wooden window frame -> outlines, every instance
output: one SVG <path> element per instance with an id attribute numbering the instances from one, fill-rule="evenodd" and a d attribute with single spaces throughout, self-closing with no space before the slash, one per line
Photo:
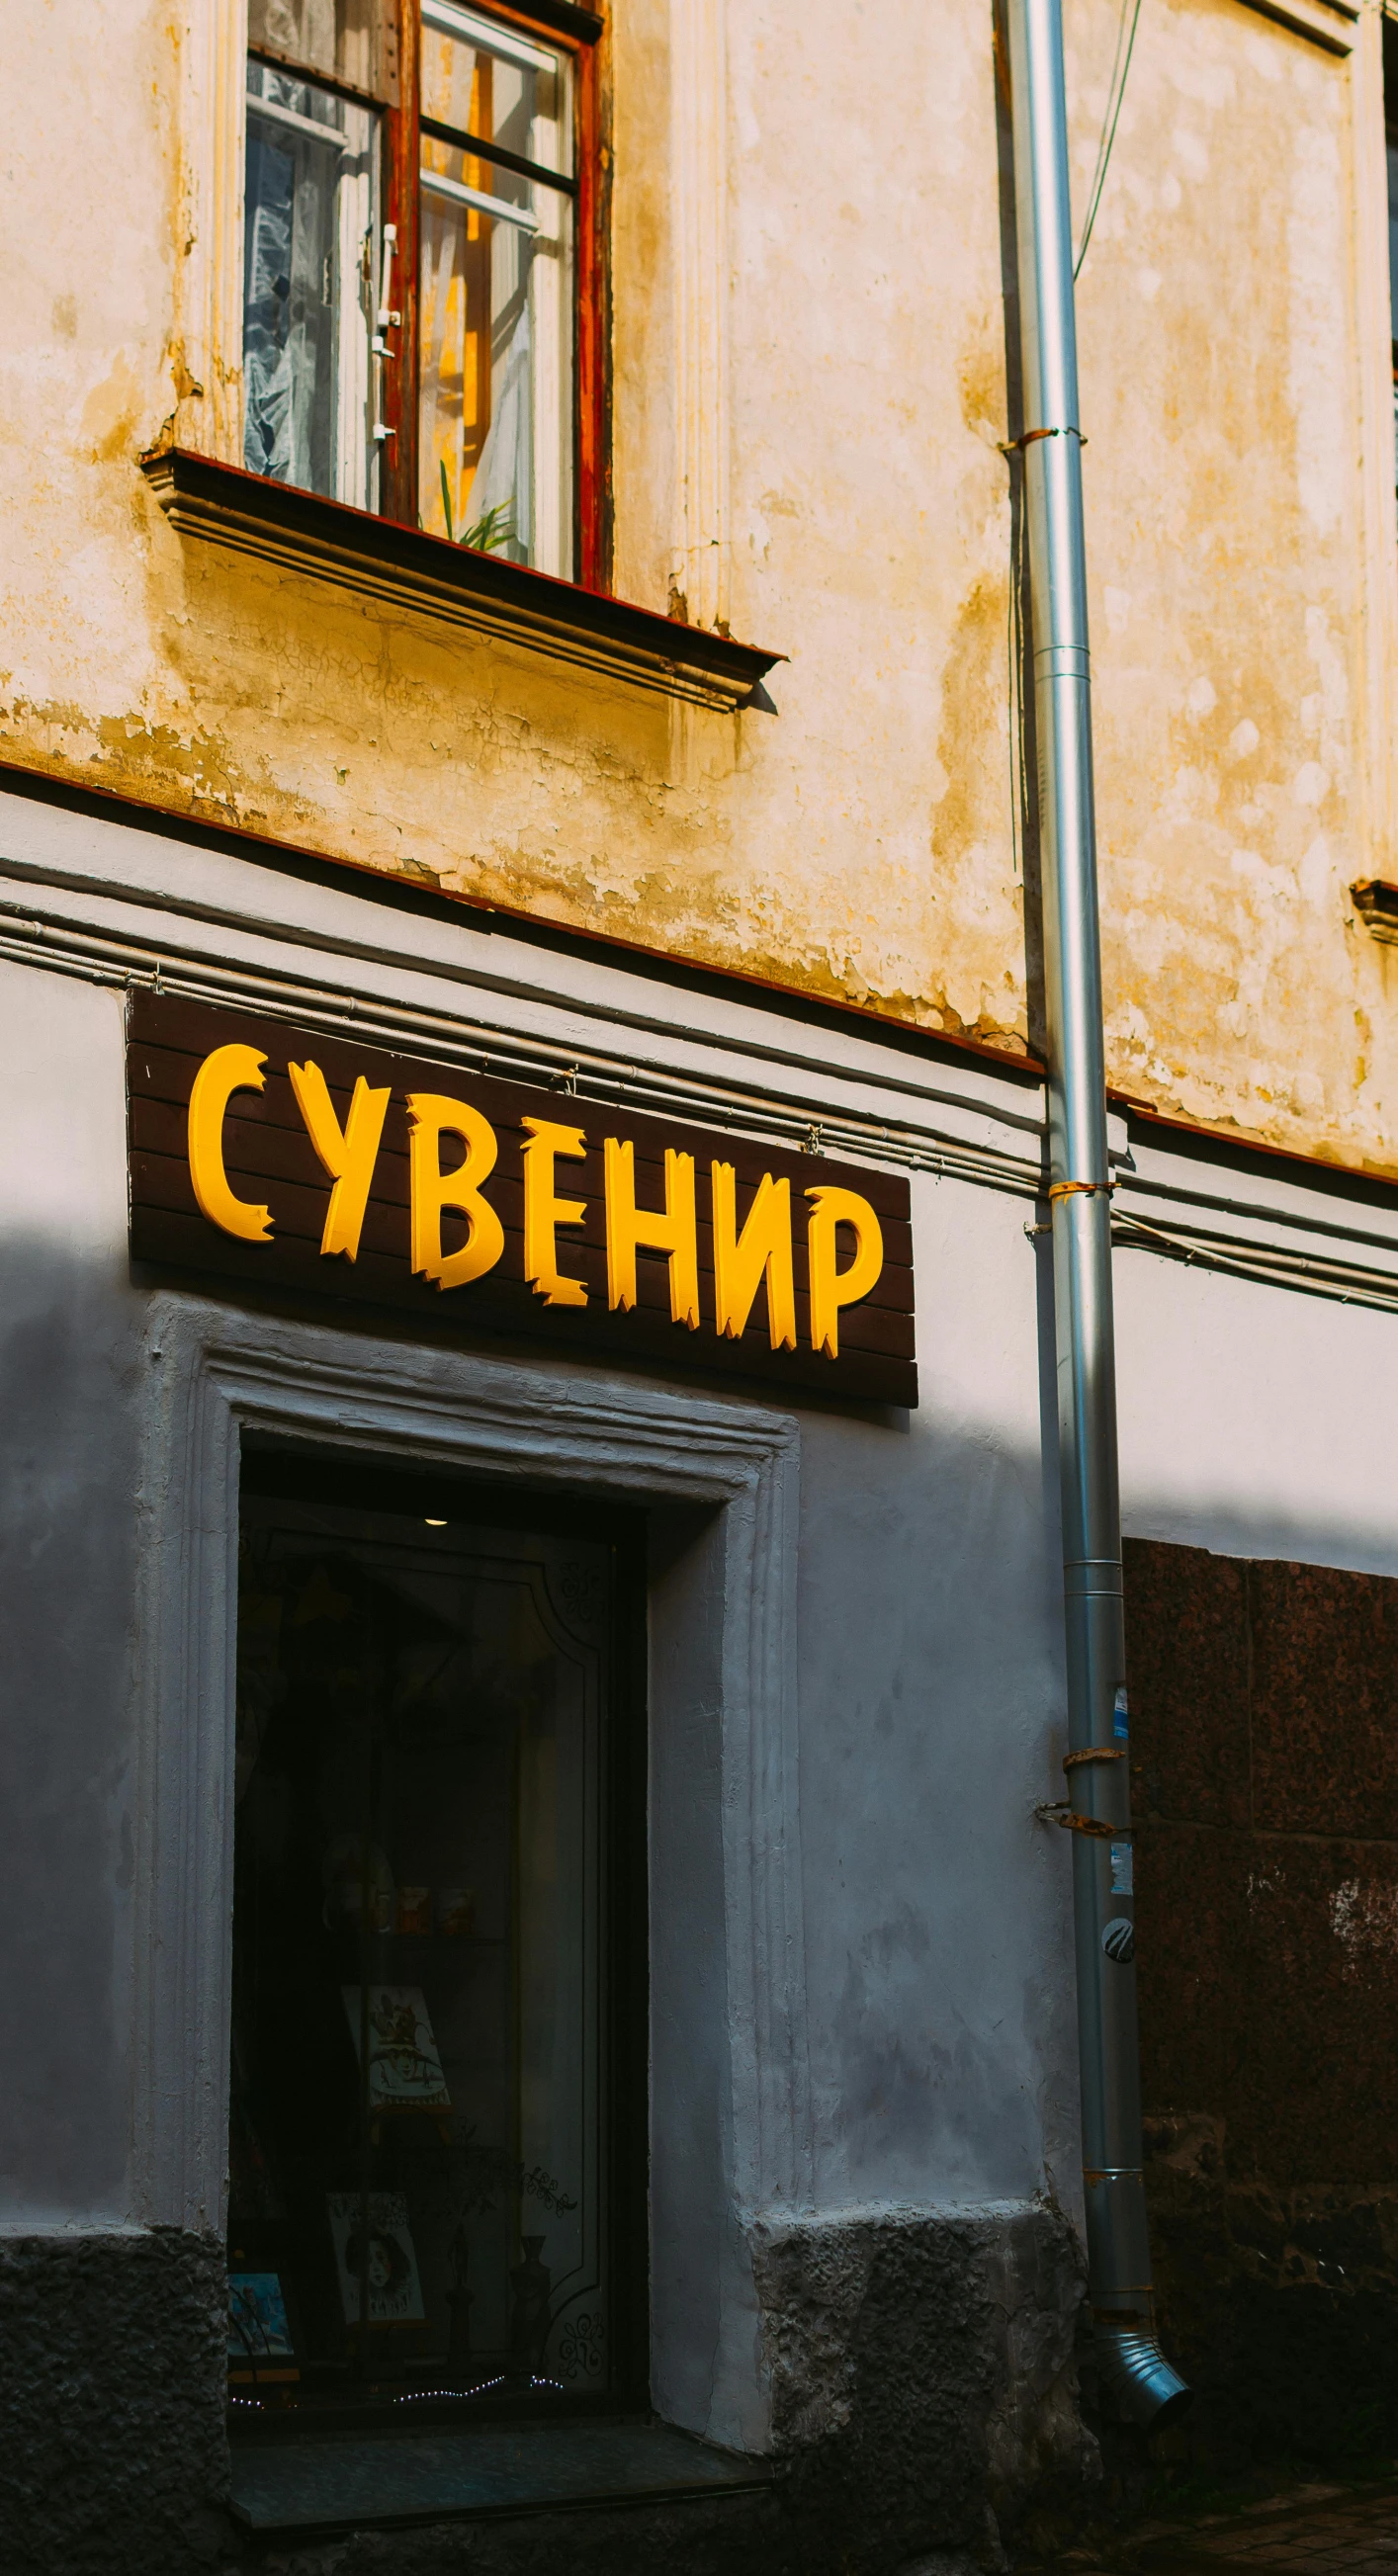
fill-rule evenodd
<path id="1" fill-rule="evenodd" d="M 469 0 L 476 13 L 536 39 L 572 58 L 575 169 L 574 514 L 575 584 L 605 596 L 611 588 L 612 558 L 607 231 L 610 163 L 602 54 L 607 32 L 600 16 L 563 0 L 527 11 L 499 4 L 499 0 Z M 420 398 L 420 87 L 421 25 L 419 0 L 398 0 L 399 105 L 384 107 L 383 219 L 397 228 L 397 262 L 391 307 L 401 313 L 396 348 L 384 370 L 382 419 L 390 431 L 380 472 L 379 515 L 418 528 L 418 445 Z"/>

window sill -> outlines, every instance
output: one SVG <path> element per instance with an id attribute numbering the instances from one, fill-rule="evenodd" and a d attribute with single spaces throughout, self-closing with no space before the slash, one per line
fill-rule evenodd
<path id="1" fill-rule="evenodd" d="M 759 694 L 763 676 L 783 658 L 482 553 L 177 447 L 145 455 L 141 467 L 160 505 L 180 534 L 211 540 L 272 562 L 624 680 L 727 713 L 769 701 Z"/>
<path id="2" fill-rule="evenodd" d="M 235 2442 L 232 2451 L 231 2506 L 237 2520 L 259 2532 L 329 2529 L 536 2511 L 554 2507 L 706 2496 L 763 2486 L 772 2476 L 768 2462 L 725 2452 L 663 2425 L 595 2423 L 571 2428 L 513 2425 L 494 2431 L 415 2433 L 375 2438 Z"/>

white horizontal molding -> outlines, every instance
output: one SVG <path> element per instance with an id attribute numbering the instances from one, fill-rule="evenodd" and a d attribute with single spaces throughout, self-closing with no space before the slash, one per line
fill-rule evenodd
<path id="1" fill-rule="evenodd" d="M 980 1110 L 969 1113 L 956 1133 L 956 1103 L 937 1102 L 941 1114 L 928 1124 L 870 1116 L 833 1096 L 830 1072 L 811 1086 L 764 1084 L 759 1064 L 745 1065 L 738 1081 L 671 1064 L 647 1064 L 607 1046 L 484 1021 L 475 1010 L 431 1011 L 322 977 L 308 981 L 304 961 L 279 973 L 275 965 L 209 957 L 194 944 L 163 936 L 158 945 L 72 924 L 41 905 L 13 903 L 0 896 L 0 956 L 100 982 L 149 987 L 218 1005 L 253 1007 L 263 1014 L 361 1043 L 415 1048 L 471 1071 L 538 1083 L 575 1096 L 734 1129 L 805 1151 L 965 1178 L 1032 1198 L 1040 1187 L 1041 1169 L 1032 1122 L 1018 1152 L 976 1132 L 995 1124 Z M 877 1077 L 862 1076 L 858 1087 L 878 1091 Z"/>

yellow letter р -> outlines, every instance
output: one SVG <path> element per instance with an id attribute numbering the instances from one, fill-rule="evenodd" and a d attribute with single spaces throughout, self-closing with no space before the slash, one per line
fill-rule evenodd
<path id="1" fill-rule="evenodd" d="M 808 1252 L 812 1349 L 837 1359 L 839 1309 L 867 1295 L 878 1281 L 883 1265 L 883 1238 L 876 1214 L 865 1198 L 844 1188 L 824 1185 L 806 1189 L 806 1198 L 812 1203 L 808 1226 Z M 837 1269 L 837 1228 L 842 1222 L 853 1229 L 856 1239 L 854 1259 L 843 1273 Z"/>
<path id="2" fill-rule="evenodd" d="M 462 1101 L 443 1095 L 415 1093 L 408 1095 L 410 1126 L 410 1220 L 412 1269 L 445 1290 L 466 1284 L 487 1273 L 499 1260 L 504 1248 L 504 1230 L 497 1212 L 480 1192 L 495 1166 L 499 1149 L 494 1129 L 481 1113 Z M 467 1216 L 469 1228 L 467 1243 L 454 1253 L 444 1254 L 441 1238 L 441 1216 L 448 1207 Z M 444 1133 L 461 1137 L 467 1149 L 460 1165 L 444 1174 L 440 1167 L 440 1140 Z"/>
<path id="3" fill-rule="evenodd" d="M 237 1199 L 229 1184 L 224 1164 L 223 1129 L 230 1098 L 235 1089 L 263 1090 L 265 1056 L 249 1045 L 234 1043 L 216 1048 L 199 1067 L 191 1092 L 188 1115 L 188 1160 L 195 1199 L 203 1216 L 229 1235 L 256 1243 L 271 1238 L 272 1224 L 269 1208 Z"/>

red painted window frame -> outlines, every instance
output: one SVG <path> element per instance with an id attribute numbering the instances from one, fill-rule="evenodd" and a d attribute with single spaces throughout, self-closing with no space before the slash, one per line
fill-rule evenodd
<path id="1" fill-rule="evenodd" d="M 469 0 L 477 14 L 510 26 L 571 57 L 574 66 L 576 278 L 574 464 L 575 580 L 581 587 L 606 595 L 611 587 L 612 528 L 609 420 L 609 285 L 607 256 L 609 147 L 604 118 L 604 31 L 595 38 L 561 31 L 551 18 L 489 0 Z M 386 108 L 385 220 L 397 227 L 397 263 L 391 303 L 402 319 L 389 339 L 394 361 L 384 369 L 383 420 L 391 431 L 380 480 L 380 515 L 414 528 L 418 526 L 420 23 L 418 0 L 398 0 L 399 106 Z"/>

